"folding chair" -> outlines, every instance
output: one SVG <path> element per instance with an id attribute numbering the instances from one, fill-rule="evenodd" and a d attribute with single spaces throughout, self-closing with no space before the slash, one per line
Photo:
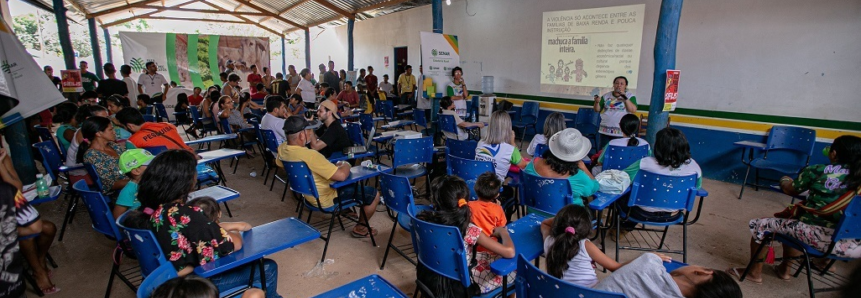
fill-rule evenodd
<path id="1" fill-rule="evenodd" d="M 517 298 L 552 298 L 583 297 L 606 298 L 624 298 L 628 296 L 622 294 L 603 291 L 577 285 L 564 281 L 549 274 L 532 264 L 522 255 L 518 255 L 517 259 L 517 275 L 515 283 Z"/>
<path id="2" fill-rule="evenodd" d="M 169 116 L 163 103 L 155 103 L 154 106 L 156 112 L 156 116 L 159 122 L 163 122 L 176 123 L 175 121 L 171 121 Z"/>
<path id="3" fill-rule="evenodd" d="M 755 168 L 755 179 L 754 188 L 758 191 L 760 186 L 759 182 L 760 178 L 759 173 L 760 169 L 772 170 L 785 175 L 796 176 L 802 169 L 808 165 L 816 140 L 816 134 L 815 130 L 806 128 L 786 126 L 773 126 L 769 133 L 766 146 L 762 157 L 754 159 L 748 162 L 743 161 L 747 168 L 739 196 L 739 200 L 742 198 L 751 167 Z M 772 158 L 769 158 L 769 154 L 772 154 Z M 773 155 L 778 153 L 778 157 Z"/>
<path id="4" fill-rule="evenodd" d="M 166 263 L 160 266 L 144 279 L 137 291 L 137 298 L 150 298 L 153 292 L 162 284 L 174 278 L 178 277 L 177 272 L 171 263 Z"/>
<path id="5" fill-rule="evenodd" d="M 618 146 L 608 145 L 606 151 L 604 154 L 603 165 L 602 169 L 605 170 L 611 169 L 618 170 L 623 170 L 635 162 L 649 155 L 649 151 L 648 146 Z"/>
<path id="6" fill-rule="evenodd" d="M 412 232 L 412 225 L 408 215 L 410 206 L 415 206 L 411 185 L 408 178 L 393 175 L 386 173 L 382 173 L 380 177 L 380 191 L 382 198 L 385 202 L 386 206 L 397 212 L 392 228 L 389 239 L 380 268 L 383 271 L 390 249 L 392 249 L 414 265 L 417 263 L 403 250 L 412 250 L 412 243 L 399 247 L 392 244 L 397 227 L 400 226 L 408 232 Z"/>
<path id="7" fill-rule="evenodd" d="M 449 160 L 448 174 L 457 176 L 464 179 L 470 190 L 471 195 L 470 200 L 477 200 L 477 196 L 474 190 L 474 186 L 478 177 L 482 174 L 488 172 L 495 172 L 493 165 L 490 161 L 482 161 L 465 159 L 453 156 L 454 155 L 447 155 L 447 160 Z"/>
<path id="8" fill-rule="evenodd" d="M 42 141 L 54 141 L 54 138 L 49 128 L 43 127 L 40 125 L 35 125 L 34 128 L 37 132 L 38 133 L 41 140 Z"/>
<path id="9" fill-rule="evenodd" d="M 427 180 L 426 187 L 429 195 L 430 191 L 430 180 L 428 166 L 433 163 L 434 149 L 432 136 L 415 139 L 395 139 L 392 146 L 393 150 L 392 161 L 393 174 L 397 176 L 405 177 L 412 180 L 422 176 L 427 176 Z"/>
<path id="10" fill-rule="evenodd" d="M 360 293 L 361 297 L 365 297 L 365 295 L 368 297 L 406 298 L 407 296 L 396 287 L 386 280 L 378 275 L 373 274 L 354 281 L 347 284 L 320 294 L 313 298 L 331 298 L 354 297 L 359 297 L 355 294 Z"/>
<path id="11" fill-rule="evenodd" d="M 275 161 L 277 157 L 278 153 L 278 148 L 277 139 L 275 133 L 271 130 L 260 130 L 261 134 L 262 134 L 264 143 L 266 147 L 266 151 L 271 155 L 266 155 L 264 152 L 264 159 L 265 165 L 263 173 L 264 179 L 264 186 L 267 183 L 269 174 L 271 171 L 273 177 L 272 179 L 273 183 L 270 186 L 270 191 L 272 191 L 274 184 L 275 178 L 282 182 L 286 184 L 285 179 L 277 176 L 277 171 L 279 167 Z M 283 196 L 282 199 L 283 202 Z"/>
<path id="12" fill-rule="evenodd" d="M 526 101 L 528 102 L 524 102 L 520 111 L 520 115 L 518 120 L 512 120 L 512 126 L 514 129 L 518 129 L 522 130 L 521 139 L 521 148 L 525 140 L 526 131 L 530 126 L 535 132 L 536 129 L 539 111 L 539 102 Z"/>
<path id="13" fill-rule="evenodd" d="M 579 108 L 575 118 L 574 128 L 581 132 L 582 136 L 589 138 L 592 143 L 592 149 L 595 153 L 602 148 L 598 148 L 599 143 L 598 140 L 600 121 L 600 114 L 594 111 L 594 109 L 590 107 L 585 107 L 583 108 Z"/>
<path id="14" fill-rule="evenodd" d="M 69 168 L 65 167 L 56 145 L 53 141 L 45 141 L 31 145 L 37 149 L 42 157 L 42 163 L 47 173 L 57 184 L 62 186 L 69 181 L 67 176 L 69 171 L 81 168 Z M 59 236 L 59 241 L 63 240 L 64 235 L 67 224 L 71 222 L 74 213 L 77 205 L 78 196 L 77 193 L 66 185 L 65 190 L 66 194 L 65 199 L 68 200 L 68 205 Z M 62 178 L 67 182 L 62 182 L 58 179 L 61 178 L 60 173 L 64 174 Z"/>
<path id="15" fill-rule="evenodd" d="M 554 216 L 565 206 L 573 203 L 572 191 L 569 181 L 566 179 L 542 177 L 525 172 L 521 172 L 523 182 L 520 188 L 522 193 L 520 197 L 523 201 L 521 204 L 545 213 L 550 216 Z"/>
<path id="16" fill-rule="evenodd" d="M 625 219 L 644 226 L 635 230 L 647 232 L 663 232 L 656 249 L 650 246 L 655 242 L 651 234 L 641 235 L 646 247 L 640 244 L 638 239 L 633 235 L 631 240 L 638 242 L 638 246 L 619 246 L 620 232 L 616 232 L 616 262 L 619 258 L 619 250 L 623 249 L 681 254 L 685 263 L 687 255 L 687 226 L 688 216 L 693 207 L 698 190 L 696 186 L 697 178 L 696 174 L 685 176 L 670 176 L 653 173 L 641 169 L 633 178 L 630 196 L 627 203 L 628 207 L 638 206 L 681 211 L 674 217 L 669 218 L 664 222 L 659 222 L 639 219 L 631 215 L 631 211 L 621 207 L 622 202 L 617 202 L 616 226 L 618 230 L 623 219 Z M 682 250 L 663 249 L 668 228 L 672 225 L 681 225 L 683 230 L 682 241 Z M 654 226 L 665 227 L 661 229 L 647 229 L 645 226 Z"/>
<path id="17" fill-rule="evenodd" d="M 465 159 L 471 160 L 475 158 L 475 153 L 477 146 L 477 142 L 473 140 L 447 140 L 445 144 L 446 148 L 446 154 Z"/>

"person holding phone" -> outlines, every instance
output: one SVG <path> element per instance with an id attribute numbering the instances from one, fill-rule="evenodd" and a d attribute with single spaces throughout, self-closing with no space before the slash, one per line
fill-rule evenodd
<path id="1" fill-rule="evenodd" d="M 626 77 L 622 76 L 617 76 L 613 82 L 613 91 L 607 93 L 602 96 L 594 95 L 594 102 L 593 109 L 601 114 L 601 120 L 598 132 L 602 135 L 600 139 L 598 148 L 603 148 L 606 143 L 613 139 L 620 138 L 624 136 L 619 125 L 621 118 L 630 113 L 635 113 L 637 109 L 637 103 L 635 95 L 627 90 L 628 81 Z"/>

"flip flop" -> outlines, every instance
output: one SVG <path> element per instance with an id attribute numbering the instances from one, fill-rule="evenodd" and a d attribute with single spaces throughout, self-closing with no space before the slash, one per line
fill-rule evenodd
<path id="1" fill-rule="evenodd" d="M 341 215 L 353 221 L 359 221 L 359 218 L 357 213 L 350 211 L 351 212 L 343 213 Z"/>
<path id="2" fill-rule="evenodd" d="M 54 294 L 60 291 L 61 289 L 55 286 L 51 286 L 51 287 L 40 289 L 43 293 L 43 294 L 47 295 Z"/>
<path id="3" fill-rule="evenodd" d="M 355 231 L 355 229 L 351 231 L 351 236 L 355 238 L 365 238 L 369 237 L 369 233 L 367 231 L 364 233 L 359 233 Z M 372 227 L 371 232 L 374 236 L 376 236 L 378 232 L 377 229 L 373 228 Z"/>
<path id="4" fill-rule="evenodd" d="M 738 271 L 742 268 L 733 267 L 725 270 L 725 272 L 734 277 L 735 277 L 740 280 L 741 279 L 741 275 Z M 756 284 L 762 284 L 762 278 L 756 279 L 753 278 L 749 276 L 745 276 L 745 281 L 750 281 Z"/>

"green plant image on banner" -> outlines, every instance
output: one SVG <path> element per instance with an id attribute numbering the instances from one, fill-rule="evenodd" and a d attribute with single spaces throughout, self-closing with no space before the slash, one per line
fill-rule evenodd
<path id="1" fill-rule="evenodd" d="M 180 82 L 181 81 L 177 67 L 176 54 L 175 52 L 176 48 L 176 34 L 172 33 L 165 34 L 166 38 L 166 53 L 168 68 L 169 77 L 169 81 Z"/>
<path id="2" fill-rule="evenodd" d="M 198 51 L 198 46 L 199 38 L 197 34 L 188 34 L 187 55 L 186 61 L 188 61 L 188 70 L 193 86 L 200 87 L 202 88 L 203 84 L 202 80 L 199 66 Z M 186 87 L 193 88 L 192 86 L 188 86 Z"/>
<path id="3" fill-rule="evenodd" d="M 217 58 L 219 38 L 221 36 L 215 35 L 209 35 L 208 53 L 208 57 L 209 65 L 212 76 L 212 80 L 215 85 L 221 86 L 223 83 L 220 79 L 219 75 L 220 71 L 218 64 L 218 58 Z"/>
<path id="4" fill-rule="evenodd" d="M 199 35 L 197 39 L 196 50 L 196 57 L 194 57 L 198 68 L 198 75 L 201 82 L 199 86 L 196 81 L 194 85 L 203 88 L 214 85 L 213 76 L 209 62 L 209 55 L 210 35 Z M 191 46 L 189 46 L 189 60 L 192 61 L 192 59 Z"/>

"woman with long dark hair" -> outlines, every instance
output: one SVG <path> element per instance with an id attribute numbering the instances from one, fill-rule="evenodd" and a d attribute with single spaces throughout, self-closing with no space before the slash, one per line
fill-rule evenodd
<path id="1" fill-rule="evenodd" d="M 116 139 L 116 133 L 110 119 L 98 116 L 94 116 L 86 120 L 82 123 L 80 131 L 83 138 L 77 151 L 76 160 L 79 163 L 85 163 L 92 164 L 98 174 L 102 184 L 101 186 L 102 190 L 109 193 L 113 191 L 122 189 L 128 182 L 129 178 L 120 173 L 118 166 L 119 156 L 127 149 L 115 143 Z"/>
<path id="2" fill-rule="evenodd" d="M 167 150 L 154 158 L 141 178 L 138 194 L 141 205 L 140 209 L 129 215 L 125 224 L 134 227 L 150 229 L 154 234 L 167 259 L 172 263 L 180 276 L 185 276 L 193 272 L 194 267 L 211 262 L 242 248 L 242 235 L 236 232 L 229 232 L 220 227 L 216 222 L 210 219 L 198 208 L 186 204 L 189 194 L 196 185 L 196 157 L 190 152 L 183 150 Z M 209 278 L 221 292 L 243 285 L 247 285 L 252 265 L 246 265 Z M 282 297 L 276 293 L 277 285 L 277 265 L 274 261 L 266 259 L 264 265 L 268 292 L 265 297 Z"/>

